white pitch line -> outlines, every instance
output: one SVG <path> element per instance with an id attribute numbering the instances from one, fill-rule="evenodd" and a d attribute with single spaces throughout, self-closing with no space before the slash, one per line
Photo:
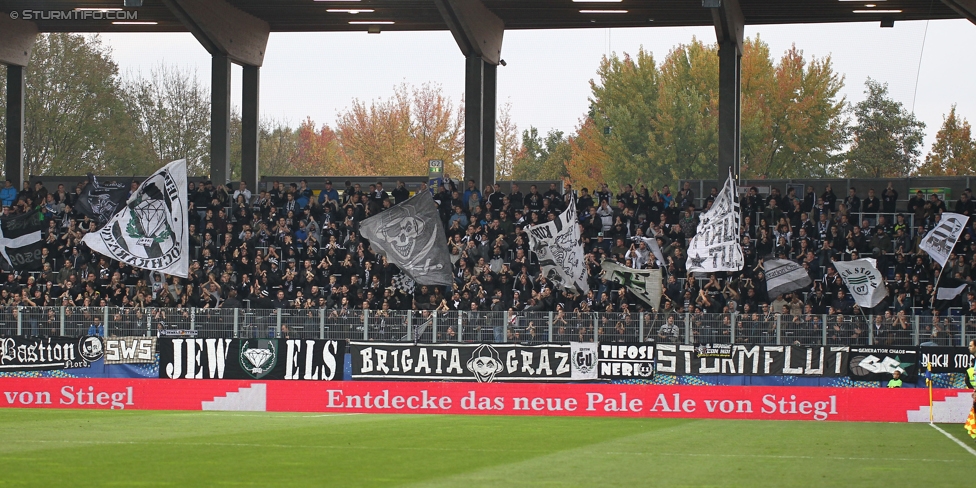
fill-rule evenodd
<path id="1" fill-rule="evenodd" d="M 968 452 L 974 456 L 976 456 L 976 450 L 969 446 L 965 443 L 954 436 L 945 431 L 933 423 L 928 424 L 950 439 L 963 448 Z"/>

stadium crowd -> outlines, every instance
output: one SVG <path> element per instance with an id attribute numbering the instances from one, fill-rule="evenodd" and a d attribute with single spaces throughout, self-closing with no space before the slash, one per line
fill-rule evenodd
<path id="1" fill-rule="evenodd" d="M 145 272 L 91 252 L 81 239 L 96 223 L 73 208 L 85 182 L 68 191 L 63 184 L 50 192 L 40 181 L 17 190 L 9 180 L 0 192 L 4 215 L 16 215 L 40 205 L 50 226 L 44 236 L 43 271 L 31 273 L 6 272 L 0 290 L 0 305 L 161 308 L 327 309 L 332 317 L 346 317 L 368 309 L 381 315 L 398 310 L 439 311 L 554 312 L 561 317 L 593 311 L 626 316 L 652 308 L 618 285 L 601 278 L 600 262 L 608 258 L 634 268 L 663 266 L 667 277 L 655 330 L 659 340 L 674 340 L 680 334 L 670 316 L 738 313 L 739 341 L 756 340 L 775 316 L 785 317 L 815 337 L 825 328 L 836 341 L 865 342 L 864 317 L 874 315 L 874 337 L 897 339 L 908 332 L 911 315 L 929 316 L 924 337 L 943 342 L 953 336 L 951 309 L 976 317 L 976 296 L 970 291 L 949 302 L 932 300 L 939 266 L 917 247 L 923 235 L 937 223 L 948 202 L 918 192 L 903 206 L 891 184 L 880 191 L 852 189 L 840 196 L 828 185 L 820 190 L 807 186 L 801 196 L 792 188 L 774 188 L 764 197 L 751 187 L 740 199 L 742 214 L 741 240 L 746 262 L 743 271 L 687 277 L 685 249 L 695 234 L 700 213 L 709 209 L 719 190 L 698 197 L 687 182 L 676 192 L 627 185 L 613 193 L 605 183 L 598 188 L 522 188 L 514 183 L 508 195 L 497 185 L 480 188 L 445 177 L 433 191 L 445 229 L 455 273 L 454 287 L 417 286 L 411 295 L 393 284 L 398 268 L 373 252 L 358 231 L 361 221 L 409 198 L 412 192 L 401 182 L 388 191 L 382 184 L 335 186 L 329 181 L 315 191 L 303 180 L 253 192 L 244 181 L 237 187 L 189 183 L 190 278 L 148 276 Z M 545 279 L 530 249 L 525 227 L 554 218 L 574 201 L 581 224 L 590 291 L 582 296 L 563 291 Z M 872 310 L 859 310 L 831 262 L 875 257 L 888 286 L 888 298 Z M 762 260 L 771 256 L 794 260 L 803 266 L 814 281 L 813 289 L 779 296 L 767 296 Z M 976 221 L 963 234 L 947 267 L 955 279 L 971 282 L 976 273 Z M 975 208 L 968 188 L 950 210 L 970 216 Z M 666 262 L 660 263 L 639 236 L 656 238 Z M 701 340 L 728 337 L 730 324 L 713 332 L 694 330 Z M 425 184 L 413 191 L 429 191 Z"/>

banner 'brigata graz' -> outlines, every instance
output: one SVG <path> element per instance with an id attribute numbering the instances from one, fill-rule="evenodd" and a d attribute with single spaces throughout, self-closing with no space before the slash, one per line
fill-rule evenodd
<path id="1" fill-rule="evenodd" d="M 361 342 L 351 342 L 352 379 L 357 380 L 476 381 L 482 383 L 514 381 L 523 382 L 558 382 L 592 380 L 597 379 L 597 343 L 548 344 L 535 346 L 510 344 L 419 344 Z"/>
<path id="2" fill-rule="evenodd" d="M 119 211 L 97 232 L 88 234 L 82 239 L 92 250 L 116 260 L 139 268 L 187 278 L 189 263 L 189 245 L 187 197 L 186 160 L 178 160 L 170 163 L 147 178 L 129 198 L 125 206 Z"/>

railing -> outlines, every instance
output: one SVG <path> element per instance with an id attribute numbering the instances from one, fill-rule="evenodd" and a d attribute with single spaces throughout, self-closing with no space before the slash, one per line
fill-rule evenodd
<path id="1" fill-rule="evenodd" d="M 646 312 L 634 313 L 493 312 L 469 311 L 457 312 L 312 309 L 233 309 L 78 307 L 7 307 L 0 309 L 0 335 L 77 336 L 93 333 L 108 336 L 151 336 L 170 329 L 194 331 L 200 337 L 304 338 L 425 342 L 506 342 L 530 344 L 573 341 L 632 342 L 650 339 L 665 343 L 732 343 L 824 345 L 870 345 L 911 346 L 926 343 L 948 346 L 965 345 L 976 337 L 976 324 L 965 315 L 866 316 L 806 314 L 799 315 L 721 314 L 690 313 L 672 314 Z"/>

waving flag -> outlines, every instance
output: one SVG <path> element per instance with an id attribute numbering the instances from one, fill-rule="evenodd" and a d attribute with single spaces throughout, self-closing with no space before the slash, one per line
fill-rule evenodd
<path id="1" fill-rule="evenodd" d="M 96 222 L 99 229 L 103 226 L 125 205 L 128 189 L 123 183 L 114 183 L 100 184 L 94 175 L 89 172 L 88 181 L 75 204 L 76 209 Z"/>
<path id="2" fill-rule="evenodd" d="M 790 260 L 774 259 L 764 260 L 763 267 L 764 265 L 768 296 L 772 298 L 794 291 L 803 289 L 808 287 L 812 284 L 812 280 L 806 270 L 798 264 Z"/>
<path id="3" fill-rule="evenodd" d="M 943 267 L 966 226 L 968 220 L 967 216 L 955 213 L 943 212 L 940 220 L 938 224 L 926 234 L 919 246 L 919 248 L 927 253 L 937 262 Z"/>
<path id="4" fill-rule="evenodd" d="M 92 250 L 123 263 L 139 268 L 187 278 L 189 263 L 189 247 L 188 242 L 186 160 L 179 160 L 170 163 L 146 179 L 131 196 L 126 203 L 99 231 L 85 235 L 83 240 Z"/>
<path id="5" fill-rule="evenodd" d="M 0 254 L 15 271 L 30 271 L 42 269 L 41 250 L 43 246 L 42 233 L 44 226 L 43 214 L 37 209 L 28 213 L 8 218 L 0 219 Z"/>
<path id="6" fill-rule="evenodd" d="M 706 273 L 718 271 L 740 271 L 744 265 L 744 257 L 739 237 L 740 227 L 740 212 L 736 191 L 736 185 L 730 174 L 722 190 L 717 196 L 709 210 L 701 214 L 696 234 L 688 245 L 687 256 L 687 271 L 691 273 L 695 272 Z"/>
<path id="7" fill-rule="evenodd" d="M 579 223 L 576 212 L 575 197 L 564 211 L 553 221 L 529 227 L 528 231 L 531 248 L 538 258 L 544 277 L 568 291 L 583 294 L 589 291 Z"/>
<path id="8" fill-rule="evenodd" d="M 857 304 L 863 308 L 871 308 L 877 306 L 887 295 L 887 289 L 883 284 L 882 277 L 876 266 L 876 260 L 872 258 L 865 258 L 852 261 L 836 261 L 834 265 Z"/>
<path id="9" fill-rule="evenodd" d="M 605 259 L 601 265 L 606 279 L 622 284 L 629 291 L 656 310 L 660 305 L 662 293 L 662 274 L 661 269 L 633 269 Z"/>
<path id="10" fill-rule="evenodd" d="M 395 206 L 363 221 L 360 226 L 361 233 L 375 251 L 384 255 L 404 273 L 416 283 L 422 285 L 438 285 L 449 286 L 453 284 L 452 264 L 446 242 L 445 232 L 432 196 L 427 192 L 421 192 Z M 401 289 L 407 286 L 405 280 L 401 280 Z"/>

